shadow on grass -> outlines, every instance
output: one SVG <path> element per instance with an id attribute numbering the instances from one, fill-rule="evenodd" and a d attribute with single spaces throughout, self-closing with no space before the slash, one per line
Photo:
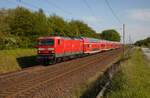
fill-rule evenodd
<path id="1" fill-rule="evenodd" d="M 112 66 L 105 71 L 104 75 L 99 77 L 100 78 L 96 78 L 98 79 L 87 87 L 89 88 L 79 97 L 82 98 L 96 98 L 96 97 L 100 91 L 101 91 L 105 84 L 107 82 L 111 80 L 110 74 L 109 73 L 113 74 L 113 76 L 117 75 L 117 73 L 121 71 L 119 70 L 120 66 L 120 63 L 125 61 L 129 59 L 129 57 L 122 59 L 113 64 L 113 66 Z M 121 84 L 118 84 L 118 87 L 121 87 Z M 104 98 L 105 96 L 105 94 L 106 90 L 104 93 Z"/>
<path id="2" fill-rule="evenodd" d="M 17 58 L 17 60 L 19 64 L 19 65 L 21 68 L 25 68 L 39 65 L 36 59 L 36 56 L 24 56 L 26 57 L 21 57 Z"/>

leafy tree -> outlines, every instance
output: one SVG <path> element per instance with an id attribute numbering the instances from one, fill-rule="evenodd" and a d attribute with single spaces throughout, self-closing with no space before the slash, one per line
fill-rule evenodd
<path id="1" fill-rule="evenodd" d="M 11 46 L 16 47 L 16 41 L 13 35 L 11 35 L 11 32 L 10 23 L 14 17 L 14 10 L 10 9 L 6 10 L 7 9 L 1 9 L 0 12 L 0 49 L 8 49 L 13 47 Z"/>
<path id="2" fill-rule="evenodd" d="M 28 10 L 22 7 L 19 7 L 14 10 L 15 16 L 10 25 L 12 33 L 11 31 L 11 33 L 15 35 L 22 36 L 28 36 L 33 35 L 32 32 L 33 34 L 32 30 L 33 26 L 32 22 L 33 16 L 32 18 L 32 13 Z"/>
<path id="3" fill-rule="evenodd" d="M 57 32 L 63 34 L 65 36 L 70 36 L 68 28 L 69 28 L 69 26 L 67 22 L 61 17 L 60 17 L 55 14 L 54 14 L 49 17 L 48 18 L 48 24 L 50 29 L 51 27 L 52 31 L 51 33 L 56 33 Z"/>
<path id="4" fill-rule="evenodd" d="M 150 48 L 150 37 L 147 38 L 143 40 L 140 40 L 135 42 L 135 45 L 140 46 L 145 46 Z"/>
<path id="5" fill-rule="evenodd" d="M 96 32 L 90 27 L 82 21 L 76 20 L 72 20 L 70 23 L 69 21 L 70 31 L 72 34 L 73 35 L 79 36 L 92 37 L 97 38 L 97 37 L 100 38 L 97 36 L 96 36 Z"/>
<path id="6" fill-rule="evenodd" d="M 107 30 L 103 31 L 100 35 L 101 38 L 105 40 L 116 41 L 120 42 L 120 37 L 119 33 L 115 30 Z"/>
<path id="7" fill-rule="evenodd" d="M 51 31 L 48 25 L 46 16 L 45 15 L 42 9 L 39 9 L 39 12 L 37 12 L 33 13 L 33 31 L 32 31 L 34 35 L 38 35 L 43 36 L 41 35 L 45 36 L 43 35 L 48 35 L 49 31 L 50 33 Z"/>
<path id="8" fill-rule="evenodd" d="M 34 48 L 37 44 L 37 38 L 41 36 L 49 36 L 51 32 L 52 33 L 56 33 L 56 32 L 60 33 L 65 36 L 83 36 L 87 37 L 100 38 L 99 34 L 98 34 L 90 27 L 85 23 L 83 21 L 77 20 L 72 20 L 68 22 L 61 17 L 54 14 L 48 17 L 47 18 L 42 9 L 38 9 L 40 10 L 36 12 L 31 12 L 31 11 L 25 8 L 21 7 L 18 7 L 14 9 L 0 9 L 0 49 L 22 48 Z"/>

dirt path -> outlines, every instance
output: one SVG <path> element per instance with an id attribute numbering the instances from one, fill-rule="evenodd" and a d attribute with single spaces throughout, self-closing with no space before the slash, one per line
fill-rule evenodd
<path id="1" fill-rule="evenodd" d="M 150 63 L 150 49 L 146 48 L 142 48 L 142 50 L 147 57 Z"/>

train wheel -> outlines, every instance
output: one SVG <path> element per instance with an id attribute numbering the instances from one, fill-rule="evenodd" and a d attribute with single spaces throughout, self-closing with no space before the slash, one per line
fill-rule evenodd
<path id="1" fill-rule="evenodd" d="M 62 60 L 61 58 L 56 58 L 56 62 L 60 63 Z"/>
<path id="2" fill-rule="evenodd" d="M 48 64 L 48 59 L 44 58 L 46 59 L 43 59 L 43 63 L 42 61 L 43 65 L 48 65 L 49 63 Z"/>
<path id="3" fill-rule="evenodd" d="M 52 63 L 55 64 L 56 64 L 56 59 L 55 57 Z"/>
<path id="4" fill-rule="evenodd" d="M 52 64 L 56 64 L 56 58 L 49 60 L 49 64 L 52 65 Z"/>

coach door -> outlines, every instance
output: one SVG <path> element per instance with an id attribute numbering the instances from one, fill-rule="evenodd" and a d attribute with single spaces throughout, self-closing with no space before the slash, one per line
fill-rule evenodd
<path id="1" fill-rule="evenodd" d="M 90 44 L 84 44 L 84 50 L 85 52 L 89 52 L 90 50 Z"/>
<path id="2" fill-rule="evenodd" d="M 87 52 L 90 52 L 91 48 L 91 45 L 90 44 L 86 44 L 86 48 Z"/>
<path id="3" fill-rule="evenodd" d="M 89 46 L 90 50 L 88 51 L 92 51 L 92 45 L 90 43 Z"/>

